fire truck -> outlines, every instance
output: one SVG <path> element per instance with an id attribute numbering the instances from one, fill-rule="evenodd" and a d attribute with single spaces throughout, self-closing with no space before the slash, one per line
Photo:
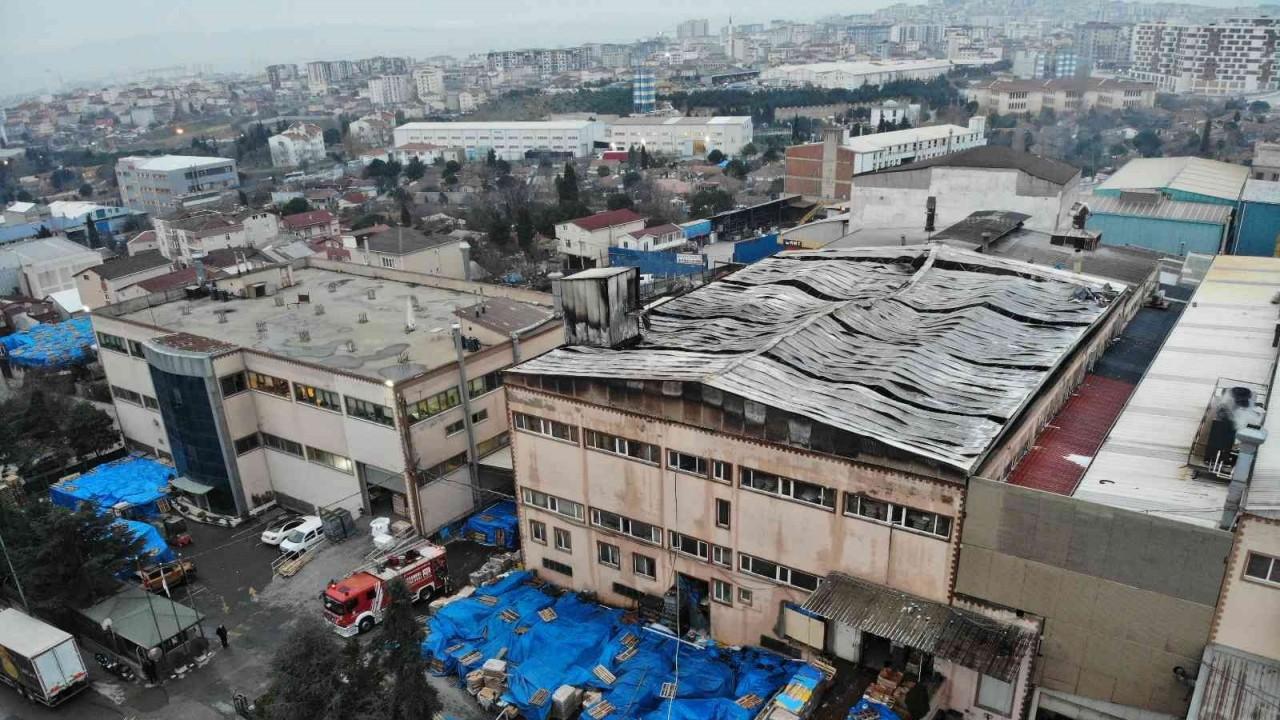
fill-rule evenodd
<path id="1" fill-rule="evenodd" d="M 347 637 L 366 632 L 381 620 L 389 602 L 388 583 L 398 578 L 404 582 L 415 601 L 424 600 L 445 589 L 448 580 L 445 548 L 424 541 L 420 544 L 393 552 L 359 569 L 343 580 L 335 582 L 331 581 L 321 597 L 324 607 L 324 615 L 338 634 Z"/>

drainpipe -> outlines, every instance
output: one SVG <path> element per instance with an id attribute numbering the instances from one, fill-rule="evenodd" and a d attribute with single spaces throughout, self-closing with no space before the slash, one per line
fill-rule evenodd
<path id="1" fill-rule="evenodd" d="M 1228 493 L 1220 523 L 1220 529 L 1230 530 L 1234 524 L 1250 477 L 1259 447 L 1267 439 L 1267 430 L 1258 428 L 1247 427 L 1238 431 L 1236 437 L 1239 444 L 1239 450 L 1228 488 Z"/>
<path id="2" fill-rule="evenodd" d="M 480 493 L 478 473 L 477 445 L 472 420 L 472 414 L 460 324 L 454 322 L 451 327 L 459 375 L 459 387 L 464 413 L 464 424 L 468 445 L 468 468 L 473 500 L 473 507 L 478 507 L 480 503 Z"/>
<path id="3" fill-rule="evenodd" d="M 546 322 L 544 321 L 539 321 L 518 329 L 510 333 L 512 345 L 512 365 L 518 364 L 522 361 L 522 357 L 520 347 L 520 336 L 540 327 Z"/>

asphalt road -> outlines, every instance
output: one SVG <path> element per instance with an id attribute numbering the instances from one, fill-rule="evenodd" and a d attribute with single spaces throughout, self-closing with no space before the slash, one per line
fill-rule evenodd
<path id="1" fill-rule="evenodd" d="M 91 688 L 54 710 L 28 703 L 7 688 L 0 687 L 0 720 L 44 720 L 54 718 L 82 720 L 150 719 L 223 720 L 236 717 L 231 699 L 239 692 L 252 699 L 266 689 L 271 660 L 291 626 L 301 618 L 320 616 L 321 607 L 318 596 L 329 579 L 342 578 L 362 562 L 370 547 L 366 523 L 359 523 L 360 535 L 324 548 L 293 578 L 274 577 L 270 566 L 278 551 L 258 541 L 267 517 L 231 530 L 188 523 L 194 542 L 181 553 L 197 563 L 197 577 L 188 589 L 175 589 L 175 601 L 192 604 L 205 616 L 204 629 L 215 647 L 203 665 L 148 689 L 140 683 L 126 684 L 101 671 L 93 661 L 92 651 L 82 648 L 92 681 Z M 443 700 L 446 713 L 462 720 L 486 720 L 470 696 L 446 679 L 428 678 Z M 495 550 L 467 543 L 450 546 L 450 564 L 456 581 L 465 584 L 465 574 Z M 230 648 L 221 649 L 212 631 L 221 623 L 229 629 Z M 367 637 L 376 641 L 377 629 Z"/>

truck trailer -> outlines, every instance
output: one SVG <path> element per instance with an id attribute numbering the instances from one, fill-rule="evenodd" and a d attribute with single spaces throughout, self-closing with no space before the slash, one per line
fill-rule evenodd
<path id="1" fill-rule="evenodd" d="M 0 680 L 11 686 L 24 697 L 51 707 L 61 703 L 88 687 L 88 676 L 78 647 L 72 635 L 13 608 L 0 610 Z"/>

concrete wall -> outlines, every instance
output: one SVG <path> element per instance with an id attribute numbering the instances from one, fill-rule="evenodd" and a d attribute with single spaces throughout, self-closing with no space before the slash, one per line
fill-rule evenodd
<path id="1" fill-rule="evenodd" d="M 1242 203 L 1241 214 L 1237 232 L 1234 254 L 1270 257 L 1280 255 L 1280 204 L 1253 202 Z"/>
<path id="2" fill-rule="evenodd" d="M 1185 714 L 1189 692 L 1174 679 L 1172 667 L 1196 668 L 1207 639 L 1231 537 L 1227 533 L 976 478 L 970 484 L 955 592 L 1040 615 L 1046 619 L 1038 681 L 1044 689 L 1165 713 Z"/>
<path id="3" fill-rule="evenodd" d="M 1020 171 L 1005 169 L 955 168 L 935 167 L 912 171 L 864 174 L 855 177 L 850 205 L 853 224 L 869 228 L 924 228 L 927 197 L 934 196 L 937 200 L 936 226 L 941 229 L 963 219 L 973 212 L 995 208 L 1028 214 L 1027 227 L 1042 230 L 1054 230 L 1062 209 L 1063 199 L 1075 182 L 1062 186 L 1027 176 Z"/>
<path id="4" fill-rule="evenodd" d="M 1091 214 L 1086 221 L 1086 228 L 1101 233 L 1101 243 L 1109 245 L 1131 245 L 1146 248 L 1167 254 L 1182 255 L 1189 253 L 1217 254 L 1222 246 L 1226 228 L 1222 225 L 1107 214 Z"/>
<path id="5" fill-rule="evenodd" d="M 1280 520 L 1245 514 L 1241 517 L 1237 527 L 1219 603 L 1218 612 L 1210 638 L 1214 642 L 1268 658 L 1280 658 L 1280 585 L 1245 577 L 1244 572 L 1248 554 L 1254 552 L 1272 557 L 1280 557 Z"/>

